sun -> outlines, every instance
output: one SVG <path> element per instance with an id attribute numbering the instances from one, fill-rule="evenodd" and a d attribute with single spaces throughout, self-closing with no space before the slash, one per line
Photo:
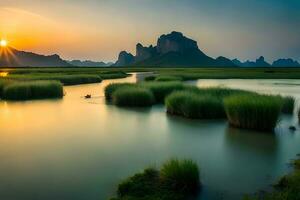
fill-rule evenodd
<path id="1" fill-rule="evenodd" d="M 0 46 L 2 47 L 6 47 L 7 45 L 7 41 L 2 39 L 1 41 L 0 39 Z"/>

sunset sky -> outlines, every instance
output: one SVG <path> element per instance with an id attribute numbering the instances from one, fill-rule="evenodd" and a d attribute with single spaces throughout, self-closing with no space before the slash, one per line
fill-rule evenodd
<path id="1" fill-rule="evenodd" d="M 294 0 L 176 0 L 50 0 L 0 0 L 0 39 L 8 39 L 9 45 L 21 50 L 31 51 L 44 54 L 60 54 L 63 59 L 87 59 L 109 61 L 114 61 L 121 50 L 127 50 L 135 54 L 135 45 L 139 42 L 145 45 L 156 44 L 156 40 L 161 34 L 170 32 L 174 30 L 182 32 L 187 36 L 197 41 L 200 48 L 210 56 L 215 57 L 222 55 L 231 58 L 238 58 L 242 60 L 254 59 L 261 55 L 265 56 L 268 61 L 278 58 L 289 57 L 300 61 L 300 0 Z"/>

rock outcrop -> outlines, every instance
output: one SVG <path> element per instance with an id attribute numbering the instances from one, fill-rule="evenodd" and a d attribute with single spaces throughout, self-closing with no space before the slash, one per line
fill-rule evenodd
<path id="1" fill-rule="evenodd" d="M 118 61 L 116 62 L 114 66 L 126 66 L 131 65 L 134 61 L 134 56 L 132 54 L 125 51 L 121 51 L 118 57 Z"/>
<path id="2" fill-rule="evenodd" d="M 157 42 L 157 46 L 153 46 L 145 47 L 142 44 L 138 43 L 136 47 L 136 56 L 128 55 L 129 53 L 121 52 L 118 60 L 114 66 L 169 66 L 193 67 L 200 66 L 204 66 L 208 67 L 213 66 L 217 67 L 220 66 L 235 66 L 230 60 L 223 57 L 218 59 L 214 59 L 204 54 L 198 47 L 197 42 L 184 36 L 182 33 L 173 31 L 169 34 L 167 34 L 160 36 Z M 128 58 L 124 63 L 124 57 Z"/>

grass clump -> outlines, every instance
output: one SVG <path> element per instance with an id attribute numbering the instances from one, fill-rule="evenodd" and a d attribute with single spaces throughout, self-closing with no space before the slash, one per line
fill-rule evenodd
<path id="1" fill-rule="evenodd" d="M 197 164 L 190 160 L 178 160 L 174 159 L 167 162 L 162 166 L 160 170 L 153 168 L 149 168 L 145 170 L 141 173 L 138 173 L 119 184 L 117 192 L 117 197 L 110 200 L 179 200 L 183 200 L 188 198 L 195 194 L 199 190 L 200 186 L 199 170 Z"/>
<path id="2" fill-rule="evenodd" d="M 58 98 L 62 98 L 63 96 L 63 87 L 61 83 L 57 81 L 29 81 L 25 82 L 14 82 L 9 84 L 4 87 L 2 97 L 3 95 L 3 99 L 12 100 L 22 100 L 41 99 Z"/>
<path id="3" fill-rule="evenodd" d="M 156 76 L 155 76 L 151 75 L 153 76 L 148 76 L 144 78 L 144 81 L 154 81 L 156 78 Z"/>
<path id="4" fill-rule="evenodd" d="M 140 86 L 148 89 L 151 90 L 155 97 L 156 102 L 159 103 L 163 103 L 166 96 L 175 91 L 184 89 L 184 85 L 182 83 L 178 82 L 143 82 L 145 83 L 141 83 Z"/>
<path id="5" fill-rule="evenodd" d="M 282 102 L 281 98 L 277 96 L 271 96 L 254 94 L 250 95 L 236 95 L 225 98 L 224 102 L 226 114 L 230 124 L 236 127 L 242 128 L 251 129 L 262 131 L 273 131 L 278 121 L 280 112 L 281 112 Z"/>
<path id="6" fill-rule="evenodd" d="M 171 160 L 165 163 L 162 167 L 160 171 L 160 175 L 163 182 L 164 182 L 173 190 L 178 191 L 181 193 L 186 194 L 193 193 L 197 191 L 200 185 L 200 183 L 199 170 L 197 165 L 194 161 L 190 160 L 185 160 L 171 159 Z"/>
<path id="7" fill-rule="evenodd" d="M 157 76 L 155 79 L 155 81 L 167 82 L 168 81 L 183 81 L 183 79 L 181 77 L 177 76 L 159 75 L 161 76 Z"/>
<path id="8" fill-rule="evenodd" d="M 283 103 L 282 108 L 282 112 L 286 114 L 293 114 L 294 109 L 295 101 L 294 97 L 289 96 L 287 97 L 282 97 Z"/>
<path id="9" fill-rule="evenodd" d="M 143 88 L 137 86 L 135 87 L 123 87 L 118 89 L 113 93 L 112 100 L 114 104 L 118 106 L 135 107 L 145 107 L 153 105 L 153 104 L 155 101 L 155 99 L 152 93 L 149 89 Z"/>
<path id="10" fill-rule="evenodd" d="M 171 114 L 183 116 L 188 118 L 203 119 L 207 119 L 222 118 L 226 117 L 222 100 L 219 99 L 210 95 L 200 95 L 196 93 L 189 91 L 177 91 L 168 96 L 165 101 L 165 104 L 167 108 L 167 112 Z"/>
<path id="11" fill-rule="evenodd" d="M 134 84 L 126 83 L 112 83 L 108 85 L 107 85 L 104 90 L 105 98 L 108 100 L 112 100 L 112 96 L 115 91 L 120 88 L 127 87 L 135 87 L 135 85 Z"/>
<path id="12" fill-rule="evenodd" d="M 100 79 L 112 79 L 125 78 L 129 76 L 127 73 L 120 71 L 106 71 L 108 72 L 103 72 L 98 75 L 102 78 Z"/>

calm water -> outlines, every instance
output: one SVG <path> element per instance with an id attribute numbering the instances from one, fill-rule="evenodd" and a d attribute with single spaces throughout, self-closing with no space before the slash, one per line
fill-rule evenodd
<path id="1" fill-rule="evenodd" d="M 155 106 L 150 109 L 122 109 L 106 104 L 103 95 L 103 88 L 110 82 L 135 82 L 137 77 L 133 76 L 125 79 L 105 81 L 100 84 L 85 85 L 65 87 L 66 95 L 63 100 L 47 101 L 32 101 L 17 103 L 0 101 L 0 199 L 7 200 L 97 200 L 106 199 L 114 194 L 118 183 L 123 179 L 149 166 L 158 166 L 164 161 L 172 157 L 195 159 L 201 168 L 201 176 L 204 188 L 198 199 L 239 199 L 244 194 L 266 188 L 278 178 L 289 170 L 287 163 L 300 152 L 300 131 L 292 132 L 287 128 L 291 125 L 296 125 L 300 130 L 295 117 L 283 116 L 276 130 L 275 135 L 238 130 L 229 127 L 225 120 L 213 121 L 191 121 L 176 117 L 166 116 L 164 106 Z M 202 80 L 192 83 L 201 86 L 214 86 L 218 85 L 241 88 L 270 93 L 280 93 L 286 95 L 300 94 L 300 80 Z M 89 93 L 95 97 L 87 101 L 82 97 Z"/>

